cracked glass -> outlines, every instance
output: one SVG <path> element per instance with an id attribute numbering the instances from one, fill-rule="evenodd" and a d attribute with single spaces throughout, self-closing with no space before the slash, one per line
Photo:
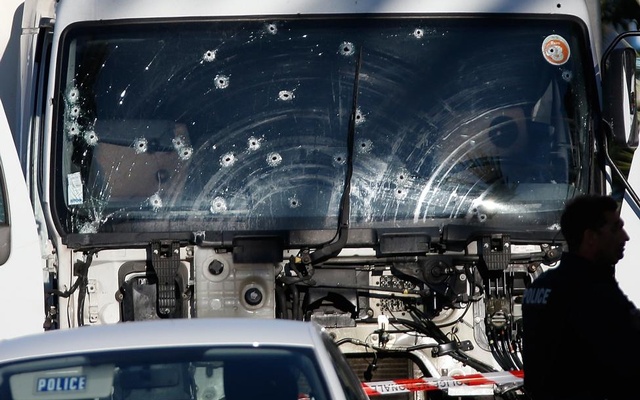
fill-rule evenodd
<path id="1" fill-rule="evenodd" d="M 355 228 L 412 227 L 452 220 L 484 225 L 553 224 L 567 199 L 586 189 L 590 114 L 586 65 L 580 26 L 566 21 L 526 19 L 392 18 L 340 18 L 322 19 L 213 21 L 95 26 L 81 25 L 70 28 L 63 37 L 61 71 L 58 82 L 54 139 L 56 151 L 55 201 L 58 219 L 67 233 L 158 231 L 336 229 L 348 166 L 353 166 L 350 196 L 350 225 Z M 560 62 L 545 56 L 543 45 L 548 38 L 567 41 Z M 349 118 L 355 116 L 353 149 L 348 149 Z M 354 105 L 353 92 L 358 75 L 358 101 Z M 359 76 L 356 72 L 358 56 L 361 60 Z"/>

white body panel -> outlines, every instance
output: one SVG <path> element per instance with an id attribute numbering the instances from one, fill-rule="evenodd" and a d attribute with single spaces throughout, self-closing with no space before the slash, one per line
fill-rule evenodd
<path id="1" fill-rule="evenodd" d="M 0 292 L 0 320 L 2 324 L 0 331 L 0 339 L 14 337 L 43 330 L 44 312 L 43 271 L 40 254 L 40 246 L 32 209 L 27 193 L 26 187 L 8 125 L 0 101 L 0 159 L 7 189 L 8 216 L 11 227 L 11 253 L 6 263 L 0 266 L 0 282 L 2 286 Z"/>
<path id="2" fill-rule="evenodd" d="M 55 172 L 51 168 L 55 81 L 60 43 L 67 29 L 75 24 L 89 23 L 98 24 L 127 20 L 133 22 L 144 20 L 239 18 L 252 17 L 269 21 L 280 16 L 329 16 L 341 14 L 397 14 L 401 15 L 488 14 L 532 14 L 552 18 L 554 14 L 571 15 L 588 26 L 596 74 L 595 81 L 599 85 L 599 15 L 593 1 L 590 7 L 581 0 L 559 1 L 493 1 L 347 0 L 282 0 L 218 1 L 188 0 L 177 2 L 170 0 L 59 0 L 27 0 L 24 9 L 21 46 L 18 58 L 13 58 L 14 68 L 20 70 L 19 99 L 12 123 L 21 161 L 8 154 L 13 148 L 8 128 L 0 126 L 0 154 L 5 171 L 16 172 L 8 178 L 11 203 L 19 205 L 11 210 L 19 214 L 12 220 L 23 219 L 13 235 L 12 256 L 6 266 L 0 266 L 0 305 L 15 304 L 15 308 L 0 307 L 0 321 L 22 321 L 11 330 L 0 330 L 0 338 L 14 336 L 42 329 L 44 300 L 42 271 L 43 257 L 49 256 L 48 239 L 54 244 L 59 290 L 70 290 L 77 278 L 73 270 L 73 264 L 83 258 L 82 251 L 74 251 L 65 246 L 51 211 L 51 177 Z M 77 321 L 77 291 L 72 297 L 59 299 L 60 328 L 71 328 L 85 324 L 93 325 L 114 324 L 121 320 L 120 301 L 113 295 L 120 290 L 118 270 L 125 262 L 143 262 L 148 257 L 145 248 L 100 250 L 89 270 L 84 321 Z M 43 116 L 33 116 L 36 46 L 36 40 L 42 20 L 55 19 L 48 81 L 43 87 L 47 90 Z M 638 270 L 634 263 L 640 255 L 640 246 L 634 244 L 635 232 L 640 230 L 640 218 L 627 207 L 622 213 L 632 240 L 627 247 L 627 253 L 618 270 L 621 285 L 635 303 L 640 305 L 640 291 L 637 287 Z M 464 313 L 458 309 L 441 320 L 443 324 L 460 319 L 469 329 L 463 327 L 459 333 L 459 339 L 476 343 L 475 349 L 467 352 L 493 367 L 497 365 L 489 352 L 477 345 L 473 326 L 483 321 L 484 311 Z M 430 364 L 426 351 L 419 353 L 431 367 L 429 372 L 434 376 L 450 373 L 473 373 L 473 368 L 443 356 Z M 376 326 L 363 324 L 359 327 L 334 329 L 338 339 L 351 336 L 367 340 Z M 39 122 L 43 117 L 42 160 L 33 160 L 29 149 L 34 128 Z M 35 204 L 41 240 L 36 237 L 36 226 L 27 192 L 18 188 L 23 185 L 20 164 L 26 169 L 27 181 L 32 189 L 31 203 Z M 390 337 L 390 346 L 405 347 L 414 344 L 414 335 L 394 335 Z M 179 249 L 181 262 L 193 256 L 193 247 Z M 634 171 L 631 178 L 635 187 L 640 187 L 640 173 Z M 137 345 L 143 345 L 149 339 L 134 335 Z M 43 198 L 38 198 L 34 189 L 39 184 Z M 191 331 L 185 340 L 199 340 Z M 347 350 L 360 351 L 361 347 L 346 345 Z M 2 7 L 15 10 L 17 2 Z M 42 181 L 38 182 L 38 168 L 42 168 Z M 13 11 L 4 13 L 4 19 L 14 15 Z M 11 69 L 3 62 L 1 72 Z M 370 249 L 357 249 L 362 256 Z M 28 169 L 33 161 L 37 167 Z M 376 285 L 373 278 L 369 285 Z"/>

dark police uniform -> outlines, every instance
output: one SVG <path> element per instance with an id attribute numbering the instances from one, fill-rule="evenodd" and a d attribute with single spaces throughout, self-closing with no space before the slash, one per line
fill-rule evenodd
<path id="1" fill-rule="evenodd" d="M 638 311 L 621 290 L 615 278 L 613 266 L 596 265 L 573 254 L 564 253 L 559 267 L 547 271 L 538 277 L 525 292 L 523 299 L 523 350 L 525 387 L 534 400 L 561 399 L 640 399 L 640 319 Z"/>

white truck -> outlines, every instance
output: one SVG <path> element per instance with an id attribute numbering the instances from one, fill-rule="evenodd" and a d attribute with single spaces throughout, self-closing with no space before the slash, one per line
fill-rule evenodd
<path id="1" fill-rule="evenodd" d="M 17 116 L 10 122 L 22 167 L 8 157 L 8 126 L 0 126 L 5 208 L 4 231 L 12 236 L 6 259 L 20 265 L 0 267 L 3 325 L 20 317 L 19 330 L 0 330 L 1 337 L 14 336 L 30 330 L 59 329 L 153 319 L 237 317 L 313 320 L 330 329 L 363 381 L 477 374 L 522 370 L 520 301 L 526 287 L 542 270 L 557 265 L 563 246 L 558 220 L 566 200 L 586 192 L 606 193 L 621 181 L 606 151 L 609 140 L 627 149 L 636 145 L 635 86 L 635 51 L 622 42 L 603 53 L 598 4 L 581 0 L 537 1 L 293 0 L 182 0 L 28 0 L 10 15 L 21 15 Z M 447 385 L 439 393 L 416 391 L 402 397 L 481 396 L 523 397 L 519 385 Z M 23 170 L 28 188 L 14 174 Z M 638 207 L 624 207 L 631 216 Z"/>

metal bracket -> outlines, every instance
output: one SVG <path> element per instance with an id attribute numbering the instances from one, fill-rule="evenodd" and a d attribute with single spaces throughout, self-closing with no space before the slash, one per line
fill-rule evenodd
<path id="1" fill-rule="evenodd" d="M 508 267 L 511 257 L 511 249 L 510 236 L 498 234 L 497 235 L 483 236 L 480 252 L 481 258 L 489 271 L 503 271 Z"/>
<path id="2" fill-rule="evenodd" d="M 441 344 L 437 346 L 432 349 L 432 357 L 438 357 L 443 356 L 449 354 L 458 350 L 467 351 L 473 350 L 473 344 L 468 340 L 457 342 L 453 341 Z"/>
<path id="3" fill-rule="evenodd" d="M 180 243 L 176 241 L 174 242 L 151 242 L 151 266 L 155 272 L 158 280 L 157 287 L 157 312 L 160 317 L 169 317 L 175 313 L 177 307 L 176 284 L 176 277 L 180 263 Z"/>

